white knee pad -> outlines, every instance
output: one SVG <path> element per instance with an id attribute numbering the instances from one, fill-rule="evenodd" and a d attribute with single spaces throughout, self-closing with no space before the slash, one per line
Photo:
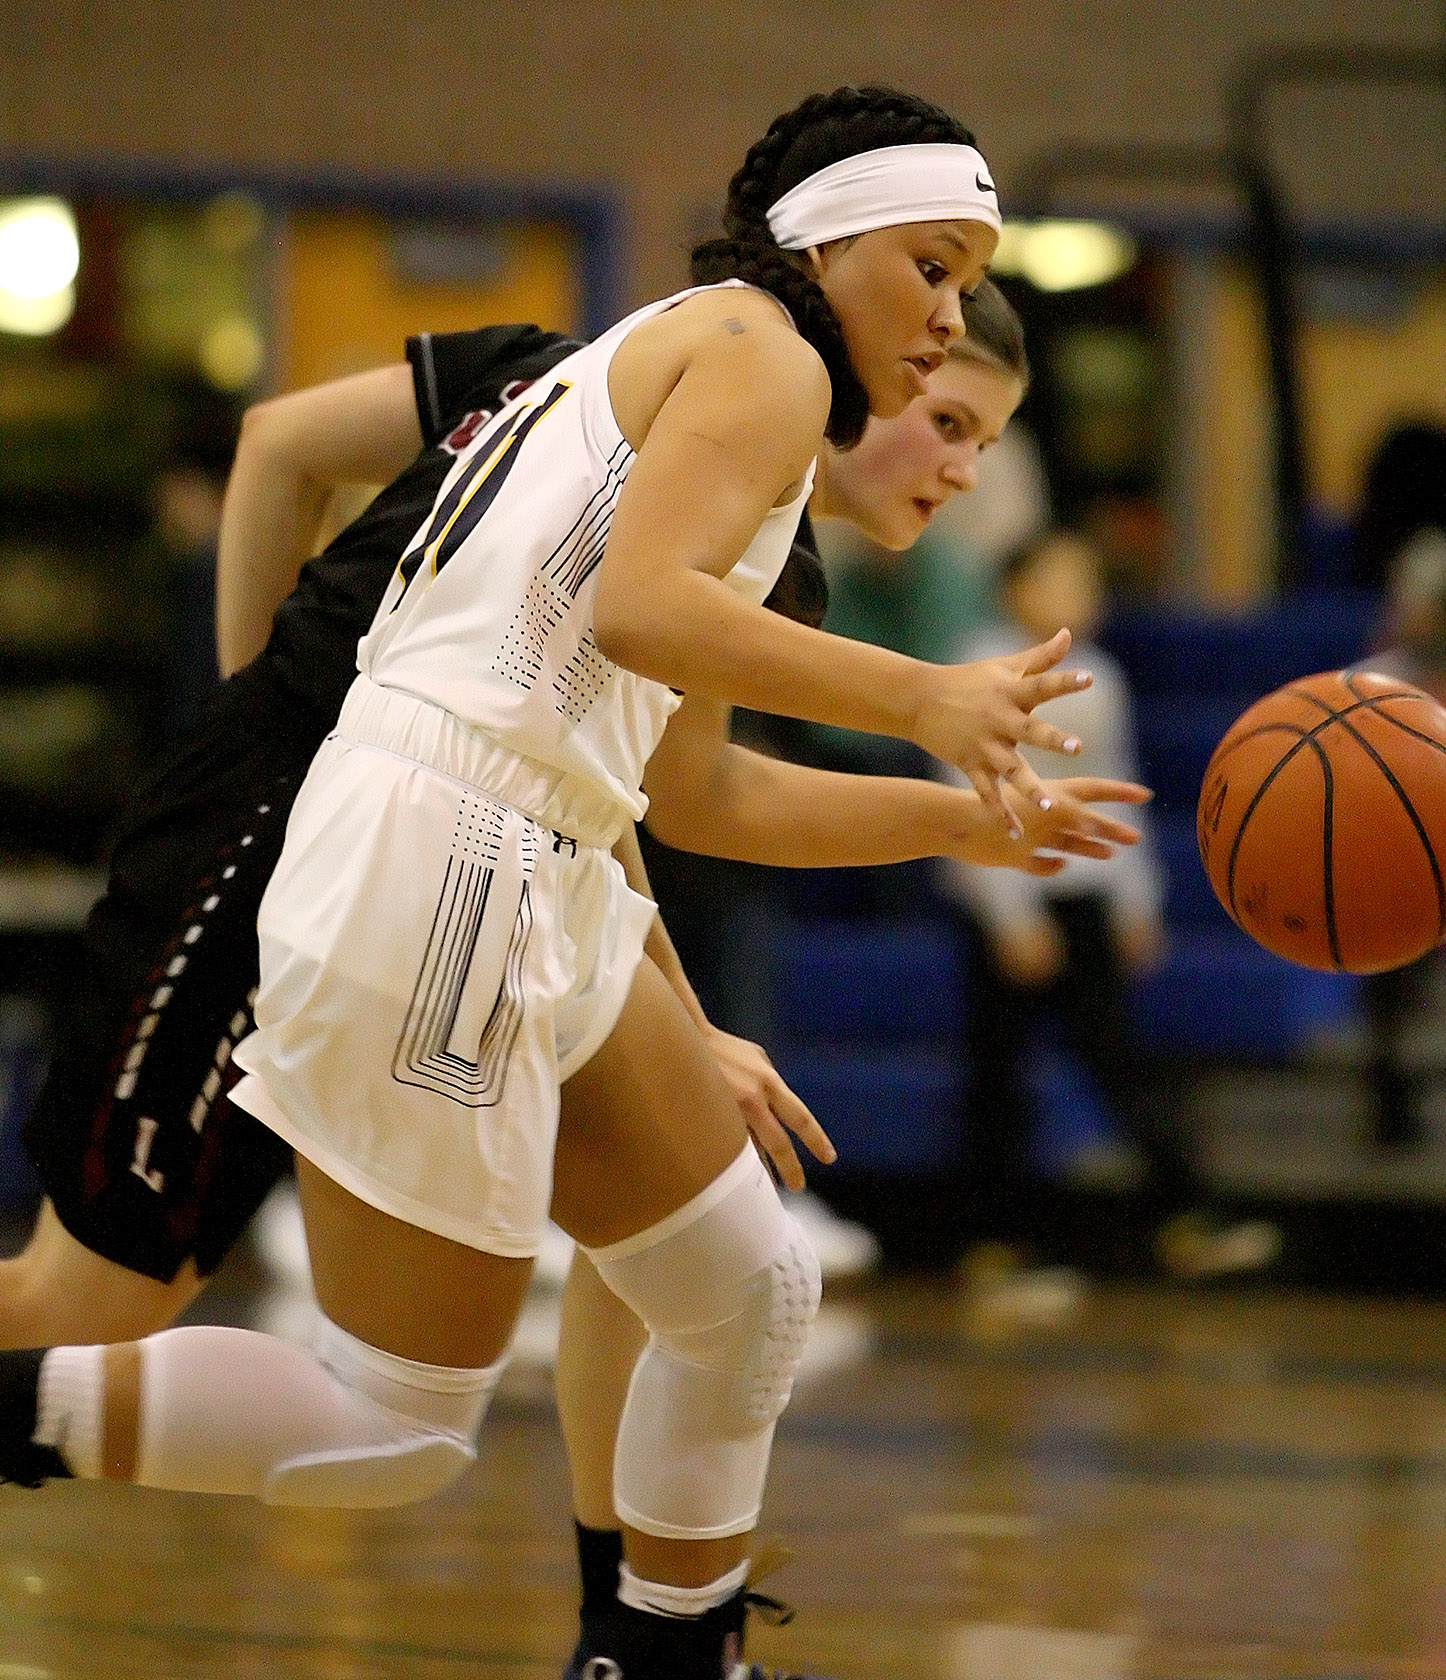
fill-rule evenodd
<path id="1" fill-rule="evenodd" d="M 786 1405 L 821 1294 L 818 1261 L 798 1222 L 784 1209 L 765 1169 L 751 1146 L 705 1191 L 666 1220 L 629 1240 L 588 1253 L 604 1281 L 647 1325 L 651 1337 L 633 1376 L 619 1431 L 614 1470 L 616 1509 L 622 1521 L 643 1532 L 667 1538 L 702 1539 L 744 1533 L 756 1524 L 776 1420 Z"/>
<path id="2" fill-rule="evenodd" d="M 323 1319 L 314 1352 L 252 1332 L 198 1327 L 166 1332 L 143 1341 L 141 1426 L 136 1480 L 147 1485 L 190 1491 L 250 1494 L 272 1504 L 375 1508 L 423 1500 L 450 1484 L 476 1459 L 474 1439 L 505 1362 L 478 1369 L 441 1368 L 403 1359 L 370 1346 Z"/>

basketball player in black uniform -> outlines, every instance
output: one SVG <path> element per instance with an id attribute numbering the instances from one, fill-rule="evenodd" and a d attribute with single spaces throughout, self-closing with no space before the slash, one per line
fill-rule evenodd
<path id="1" fill-rule="evenodd" d="M 428 515 L 457 452 L 514 389 L 540 376 L 577 346 L 575 341 L 531 326 L 501 326 L 448 335 L 419 335 L 406 346 L 424 449 L 303 572 L 276 612 L 264 651 L 214 691 L 192 735 L 164 756 L 135 794 L 113 853 L 107 889 L 86 920 L 48 1072 L 23 1134 L 47 1197 L 34 1235 L 21 1257 L 0 1263 L 0 1344 L 124 1338 L 167 1323 L 197 1294 L 291 1162 L 291 1152 L 274 1133 L 228 1101 L 231 1048 L 251 1030 L 250 998 L 257 981 L 256 909 L 279 852 L 294 796 L 355 675 L 355 650 L 405 546 Z M 806 525 L 769 604 L 809 623 L 821 623 L 827 591 Z M 585 1599 L 606 1602 L 616 1590 L 620 1535 L 577 1527 Z"/>

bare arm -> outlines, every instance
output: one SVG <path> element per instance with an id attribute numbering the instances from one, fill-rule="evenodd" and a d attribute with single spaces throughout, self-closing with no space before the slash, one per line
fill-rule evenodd
<path id="1" fill-rule="evenodd" d="M 275 609 L 295 585 L 301 567 L 314 552 L 330 492 L 339 483 L 386 483 L 396 476 L 422 446 L 410 366 L 399 364 L 265 401 L 247 410 L 223 506 L 217 558 L 217 644 L 223 676 L 250 662 L 266 643 Z"/>
<path id="2" fill-rule="evenodd" d="M 1019 840 L 1011 840 L 974 792 L 923 779 L 843 774 L 780 761 L 727 741 L 728 707 L 690 696 L 673 716 L 645 774 L 649 830 L 667 845 L 743 861 L 787 867 L 844 867 L 885 864 L 941 855 L 981 864 L 1005 864 L 1036 874 L 1054 873 L 1061 863 L 1040 850 L 1101 857 L 1137 838 L 1136 830 L 1088 807 L 1095 800 L 1137 801 L 1145 792 L 1126 783 L 1076 780 L 1043 784 L 1051 801 L 1048 808 L 1018 806 Z"/>
<path id="3" fill-rule="evenodd" d="M 1050 669 L 1068 647 L 1067 634 L 1027 654 L 965 666 L 932 666 L 874 646 L 826 635 L 745 602 L 721 581 L 766 517 L 803 475 L 819 443 L 830 392 L 816 355 L 781 320 L 756 312 L 741 322 L 705 322 L 679 359 L 679 370 L 653 414 L 636 395 L 652 373 L 641 346 L 628 359 L 619 351 L 613 404 L 638 451 L 614 514 L 594 604 L 594 629 L 602 651 L 629 669 L 689 693 L 771 712 L 908 739 L 965 771 L 983 798 L 1002 812 L 999 777 L 1041 798 L 1038 780 L 1014 750 L 1020 740 L 1055 751 L 1066 749 L 1064 733 L 1029 714 L 1035 705 L 1088 679 Z"/>

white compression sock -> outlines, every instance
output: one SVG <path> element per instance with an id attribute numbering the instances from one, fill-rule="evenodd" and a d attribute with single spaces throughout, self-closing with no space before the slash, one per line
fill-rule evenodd
<path id="1" fill-rule="evenodd" d="M 76 1478 L 98 1479 L 103 1475 L 104 1345 L 56 1347 L 46 1353 L 40 1365 L 34 1442 L 57 1449 Z"/>
<path id="2" fill-rule="evenodd" d="M 678 1618 L 696 1618 L 727 1601 L 746 1584 L 750 1561 L 745 1559 L 736 1568 L 709 1584 L 695 1588 L 685 1588 L 649 1581 L 636 1576 L 625 1561 L 620 1568 L 618 1598 L 624 1604 L 638 1610 Z"/>

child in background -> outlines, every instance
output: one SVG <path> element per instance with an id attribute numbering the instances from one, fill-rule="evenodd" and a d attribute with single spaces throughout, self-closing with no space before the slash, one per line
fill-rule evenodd
<path id="1" fill-rule="evenodd" d="M 1199 1277 L 1260 1268 L 1274 1259 L 1280 1241 L 1274 1227 L 1258 1222 L 1228 1226 L 1206 1212 L 1207 1199 L 1190 1142 L 1155 1113 L 1141 1079 L 1142 1055 L 1130 1020 L 1129 981 L 1160 959 L 1164 945 L 1161 874 L 1146 831 L 1142 843 L 1104 864 L 1073 858 L 1059 875 L 1044 878 L 950 862 L 941 865 L 945 893 L 960 906 L 972 937 L 967 969 L 968 1090 L 964 1129 L 963 1174 L 973 1248 L 966 1268 L 981 1294 L 1043 1316 L 1067 1309 L 1079 1295 L 1079 1279 L 1062 1270 L 1028 1272 L 1019 1250 L 1031 1239 L 1031 1113 L 1022 1073 L 1042 1015 L 1053 1010 L 1068 1043 L 1092 1077 L 1145 1168 L 1141 1197 L 1160 1262 L 1177 1276 Z M 1050 720 L 1084 743 L 1079 760 L 1089 775 L 1136 776 L 1130 693 L 1124 671 L 1091 641 L 1104 607 L 1104 570 L 1098 549 L 1072 530 L 1055 528 L 1034 539 L 1005 561 L 998 578 L 998 617 L 968 636 L 952 657 L 987 658 L 1029 646 L 1043 625 L 1071 627 L 1073 654 L 1095 674 L 1092 687 L 1051 703 Z"/>
<path id="2" fill-rule="evenodd" d="M 1375 540 L 1375 560 L 1384 570 L 1386 647 L 1368 658 L 1369 668 L 1404 679 L 1446 704 L 1446 428 L 1421 423 L 1389 433 L 1373 460 L 1357 539 L 1364 554 Z M 1419 1070 L 1413 1064 L 1411 1039 L 1430 1018 L 1437 953 L 1433 951 L 1403 967 L 1364 977 L 1362 990 L 1369 1046 L 1364 1071 L 1370 1109 L 1370 1142 L 1382 1150 L 1416 1149 L 1424 1139 Z"/>

